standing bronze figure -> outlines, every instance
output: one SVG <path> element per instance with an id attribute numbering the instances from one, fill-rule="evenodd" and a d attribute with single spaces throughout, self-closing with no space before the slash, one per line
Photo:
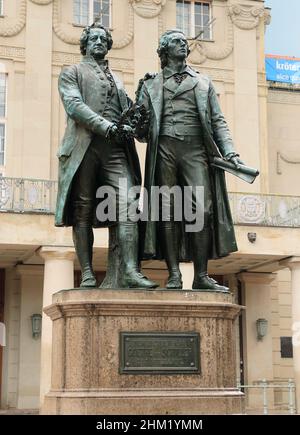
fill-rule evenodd
<path id="1" fill-rule="evenodd" d="M 84 29 L 80 41 L 80 46 L 83 59 L 79 64 L 65 68 L 59 78 L 59 92 L 67 114 L 67 125 L 64 137 L 58 153 L 59 161 L 59 183 L 55 226 L 73 226 L 73 238 L 82 273 L 81 287 L 95 287 L 97 283 L 92 267 L 93 233 L 93 225 L 95 221 L 96 199 L 96 192 L 99 186 L 110 186 L 116 193 L 117 205 L 121 197 L 127 197 L 126 214 L 136 198 L 129 194 L 130 187 L 141 184 L 139 161 L 132 136 L 132 129 L 127 125 L 121 123 L 122 113 L 128 109 L 131 103 L 121 83 L 111 71 L 105 58 L 113 43 L 110 32 L 96 22 Z M 138 226 L 128 216 L 125 222 L 120 222 L 117 215 L 117 222 L 96 223 L 96 226 L 115 225 L 120 259 L 120 265 L 113 272 L 120 275 L 118 286 L 124 288 L 152 288 L 157 286 L 140 273 L 138 265 Z M 122 183 L 121 179 L 126 180 L 125 188 Z"/>
<path id="2" fill-rule="evenodd" d="M 182 279 L 179 267 L 179 261 L 194 261 L 194 279 L 192 288 L 226 292 L 230 290 L 226 287 L 219 285 L 216 281 L 208 276 L 207 269 L 208 260 L 222 257 L 237 250 L 236 242 L 225 182 L 224 171 L 213 165 L 214 159 L 220 157 L 238 169 L 242 163 L 234 149 L 232 140 L 227 124 L 221 111 L 215 90 L 209 78 L 197 72 L 186 64 L 186 59 L 189 53 L 188 43 L 184 34 L 178 30 L 169 30 L 160 37 L 158 52 L 161 62 L 162 71 L 155 76 L 146 75 L 137 93 L 137 102 L 149 112 L 148 128 L 136 132 L 140 139 L 148 142 L 145 171 L 145 187 L 149 193 L 153 186 L 166 186 L 171 188 L 179 184 L 180 188 L 202 186 L 204 189 L 204 225 L 201 231 L 186 233 L 183 223 L 174 222 L 174 198 L 171 198 L 171 212 L 169 221 L 156 222 L 150 219 L 145 223 L 142 253 L 143 258 L 165 258 L 169 272 L 167 289 L 182 289 Z M 197 201 L 193 193 L 192 204 L 195 210 Z M 147 211 L 151 214 L 151 200 Z"/>

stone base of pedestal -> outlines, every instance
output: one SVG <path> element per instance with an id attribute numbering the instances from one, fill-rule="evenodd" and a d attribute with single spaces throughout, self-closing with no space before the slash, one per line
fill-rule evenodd
<path id="1" fill-rule="evenodd" d="M 109 290 L 65 290 L 53 295 L 53 304 L 44 310 L 53 320 L 52 388 L 46 396 L 41 409 L 41 414 L 95 414 L 99 415 L 150 414 L 164 415 L 169 414 L 229 414 L 243 413 L 243 395 L 235 386 L 236 379 L 235 334 L 234 321 L 242 307 L 232 303 L 232 295 L 208 292 L 179 291 Z M 161 349 L 156 349 L 156 336 L 166 340 Z M 124 340 L 133 340 L 127 350 Z M 153 363 L 159 353 L 157 368 Z M 131 368 L 133 361 L 136 367 Z M 190 347 L 189 340 L 194 343 Z"/>
<path id="2" fill-rule="evenodd" d="M 168 391 L 163 389 L 146 391 L 119 390 L 106 390 L 102 392 L 81 391 L 64 393 L 53 391 L 46 396 L 44 405 L 41 413 L 46 414 L 84 414 L 107 415 L 177 415 L 238 414 L 242 413 L 243 407 L 243 399 L 242 395 L 239 391 L 227 389 L 215 391 L 195 389 L 178 390 L 174 388 Z"/>

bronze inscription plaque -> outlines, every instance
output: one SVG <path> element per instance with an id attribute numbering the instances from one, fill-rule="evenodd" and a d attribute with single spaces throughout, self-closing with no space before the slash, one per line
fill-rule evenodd
<path id="1" fill-rule="evenodd" d="M 191 332 L 181 333 L 171 332 L 160 333 L 140 332 L 120 332 L 120 374 L 200 374 L 200 338 L 199 333 Z"/>

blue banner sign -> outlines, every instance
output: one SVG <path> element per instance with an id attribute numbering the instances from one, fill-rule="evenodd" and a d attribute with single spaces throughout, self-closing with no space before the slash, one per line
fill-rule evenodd
<path id="1" fill-rule="evenodd" d="M 268 81 L 273 81 L 286 83 L 293 84 L 300 84 L 300 58 L 294 58 L 275 56 L 269 56 L 267 55 L 265 60 L 266 68 L 266 77 Z"/>

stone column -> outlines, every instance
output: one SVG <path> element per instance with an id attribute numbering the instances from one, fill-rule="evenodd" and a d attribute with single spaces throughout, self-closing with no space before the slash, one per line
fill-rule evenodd
<path id="1" fill-rule="evenodd" d="M 296 402 L 297 412 L 300 413 L 300 257 L 292 257 L 291 259 L 281 262 L 280 264 L 287 267 L 291 270 L 291 279 L 292 301 L 292 319 L 293 341 L 293 353 L 294 375 L 294 379 L 296 387 Z"/>
<path id="2" fill-rule="evenodd" d="M 194 270 L 193 263 L 180 263 L 180 268 L 182 275 L 183 285 L 183 289 L 191 289 L 192 287 L 193 280 L 194 276 Z"/>
<path id="3" fill-rule="evenodd" d="M 4 315 L 6 330 L 6 346 L 3 350 L 2 384 L 1 395 L 1 408 L 17 408 L 19 365 L 19 357 L 20 325 L 20 278 L 16 272 L 16 267 L 7 267 L 5 274 L 5 297 Z"/>
<path id="4" fill-rule="evenodd" d="M 254 273 L 247 272 L 238 274 L 238 279 L 243 283 L 244 295 L 246 310 L 243 335 L 245 366 L 245 383 L 249 385 L 261 380 L 273 381 L 273 366 L 272 343 L 272 333 L 271 328 L 272 318 L 271 295 L 271 282 L 276 278 L 276 274 L 268 273 Z M 248 404 L 250 408 L 261 407 L 262 399 L 262 391 L 255 389 L 251 389 L 247 391 L 249 399 Z M 260 318 L 267 319 L 268 323 L 266 336 L 261 340 L 257 339 L 256 320 Z M 270 393 L 269 398 L 269 405 L 272 406 L 272 394 Z"/>
<path id="5" fill-rule="evenodd" d="M 134 57 L 135 61 L 134 70 L 134 76 L 135 86 L 137 86 L 140 79 L 143 78 L 146 72 L 153 72 L 158 71 L 159 65 L 159 59 L 156 53 L 160 34 L 159 23 L 159 16 L 162 9 L 162 5 L 157 4 L 154 2 L 150 2 L 146 5 L 142 2 L 134 0 L 131 2 L 134 10 Z M 142 35 L 147 35 L 146 40 Z"/>
<path id="6" fill-rule="evenodd" d="M 18 148 L 20 154 L 21 151 L 22 169 L 22 177 L 49 179 L 50 175 L 51 128 L 52 81 L 52 47 L 53 33 L 52 26 L 53 2 L 35 2 L 27 1 L 27 10 L 25 40 L 25 74 L 22 100 L 24 101 L 23 128 L 23 143 Z"/>
<path id="7" fill-rule="evenodd" d="M 39 253 L 45 261 L 44 270 L 43 299 L 43 308 L 52 304 L 52 295 L 56 292 L 65 289 L 74 288 L 74 267 L 75 249 L 68 247 L 57 247 L 44 247 L 40 248 Z M 42 406 L 42 404 L 46 393 L 50 390 L 51 380 L 51 367 L 52 345 L 52 323 L 48 316 L 43 313 L 42 325 L 41 348 L 41 371 L 40 394 L 40 401 Z"/>
<path id="8" fill-rule="evenodd" d="M 40 337 L 32 338 L 31 316 L 34 314 L 42 314 L 42 299 L 43 277 L 43 268 L 39 265 L 18 265 L 16 269 L 20 279 L 20 311 L 19 360 L 17 409 L 31 409 L 38 408 L 39 404 L 40 378 L 40 366 L 41 342 Z"/>
<path id="9" fill-rule="evenodd" d="M 142 79 L 147 72 L 159 72 L 159 58 L 156 52 L 158 46 L 158 42 L 161 31 L 159 24 L 160 20 L 160 14 L 163 8 L 164 1 L 162 3 L 151 1 L 145 1 L 133 0 L 130 2 L 134 12 L 134 34 L 133 47 L 134 69 L 134 87 L 136 90 L 140 79 Z M 137 143 L 137 149 L 142 170 L 144 172 L 145 163 L 146 147 L 142 144 Z"/>
<path id="10" fill-rule="evenodd" d="M 259 54 L 258 49 L 259 45 L 257 39 L 259 30 L 263 25 L 263 6 L 259 7 L 252 2 L 253 5 L 230 4 L 229 11 L 230 18 L 233 24 L 234 34 L 234 86 L 235 112 L 236 116 L 234 132 L 234 138 L 237 145 L 237 151 L 243 156 L 247 156 L 247 165 L 254 167 L 264 169 L 261 165 L 260 136 L 260 119 L 258 95 L 258 66 Z M 256 182 L 251 185 L 247 184 L 239 179 L 232 180 L 232 189 L 235 191 L 246 192 L 255 192 L 260 191 L 264 182 L 264 172 L 261 170 L 262 174 Z M 248 116 L 243 116 L 246 112 Z"/>

